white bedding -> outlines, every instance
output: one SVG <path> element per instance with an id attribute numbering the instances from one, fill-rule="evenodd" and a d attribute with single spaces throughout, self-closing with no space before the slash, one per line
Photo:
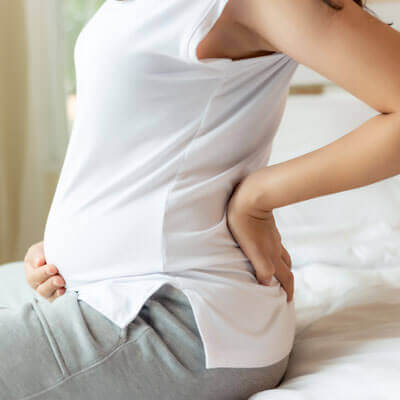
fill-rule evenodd
<path id="1" fill-rule="evenodd" d="M 284 380 L 278 388 L 253 395 L 249 400 L 301 400 L 305 399 L 342 400 L 373 400 L 398 400 L 400 396 L 400 267 L 368 269 L 346 269 L 320 264 L 312 264 L 294 271 L 296 284 L 295 302 L 297 313 L 297 330 L 294 348 Z"/>
<path id="2" fill-rule="evenodd" d="M 274 212 L 283 240 L 292 257 L 295 280 L 295 303 L 297 318 L 297 329 L 294 347 L 287 372 L 280 386 L 275 389 L 258 393 L 248 400 L 362 400 L 400 400 L 400 177 L 398 176 L 363 188 L 322 197 L 280 208 Z M 373 110 L 342 90 L 322 96 L 291 96 L 272 154 L 272 163 L 280 162 L 315 149 L 345 134 L 375 114 Z"/>

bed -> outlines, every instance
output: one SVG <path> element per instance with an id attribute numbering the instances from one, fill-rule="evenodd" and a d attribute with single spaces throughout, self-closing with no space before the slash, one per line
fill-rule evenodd
<path id="1" fill-rule="evenodd" d="M 327 196 L 288 206 L 275 210 L 275 217 L 284 242 L 292 258 L 295 281 L 295 304 L 297 319 L 295 342 L 288 369 L 279 387 L 252 396 L 249 400 L 297 400 L 310 399 L 339 400 L 400 399 L 400 178 L 396 176 L 366 187 Z M 350 131 L 377 113 L 352 96 L 338 88 L 333 88 L 320 95 L 300 95 L 290 96 L 284 118 L 276 139 L 271 159 L 272 164 L 304 153 L 326 144 Z"/>
<path id="2" fill-rule="evenodd" d="M 251 396 L 250 400 L 310 400 L 314 399 L 337 400 L 400 399 L 400 267 L 384 267 L 371 270 L 354 269 L 348 270 L 320 263 L 314 263 L 295 271 L 296 289 L 297 328 L 294 348 L 289 363 L 289 367 L 281 384 L 276 388 Z"/>

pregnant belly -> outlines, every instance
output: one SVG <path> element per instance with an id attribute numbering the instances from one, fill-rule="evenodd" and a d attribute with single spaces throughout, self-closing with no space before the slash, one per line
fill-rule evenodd
<path id="1" fill-rule="evenodd" d="M 163 232 L 163 217 L 162 212 L 145 213 L 143 209 L 128 212 L 121 210 L 93 215 L 86 213 L 82 216 L 77 213 L 66 218 L 59 217 L 60 213 L 50 213 L 46 225 L 44 237 L 44 250 L 47 263 L 56 265 L 66 282 L 67 290 L 83 285 L 103 280 L 158 273 L 172 273 L 192 269 L 205 270 L 218 269 L 235 272 L 242 271 L 252 272 L 252 268 L 248 259 L 233 239 L 226 224 L 226 215 L 214 226 L 198 231 Z"/>
<path id="2" fill-rule="evenodd" d="M 90 213 L 69 215 L 68 218 L 60 217 L 61 213 L 59 208 L 56 214 L 54 207 L 47 221 L 44 234 L 44 250 L 47 263 L 55 264 L 66 281 L 66 287 L 71 288 L 83 284 L 113 278 L 152 273 L 162 271 L 163 264 L 161 246 L 161 220 L 157 213 L 150 214 L 141 212 L 127 213 L 121 210 L 94 215 Z"/>

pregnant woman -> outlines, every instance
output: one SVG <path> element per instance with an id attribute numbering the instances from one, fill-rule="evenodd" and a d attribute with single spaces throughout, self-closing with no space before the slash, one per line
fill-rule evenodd
<path id="1" fill-rule="evenodd" d="M 0 398 L 6 400 L 128 400 L 239 400 L 278 385 L 287 369 L 295 333 L 294 286 L 290 257 L 283 245 L 273 217 L 274 208 L 375 182 L 400 173 L 400 34 L 354 0 L 107 0 L 83 29 L 76 41 L 77 113 L 66 156 L 45 229 L 43 242 L 31 247 L 25 258 L 25 271 L 33 294 L 30 300 L 0 310 Z M 300 62 L 330 79 L 381 112 L 355 130 L 320 149 L 267 168 L 272 142 L 283 114 L 292 75 Z"/>

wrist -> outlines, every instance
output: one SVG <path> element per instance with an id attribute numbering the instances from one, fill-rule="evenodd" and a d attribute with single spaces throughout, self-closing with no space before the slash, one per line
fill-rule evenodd
<path id="1" fill-rule="evenodd" d="M 265 171 L 266 167 L 251 173 L 242 180 L 235 189 L 235 194 L 233 200 L 237 209 L 242 213 L 258 218 L 264 218 L 272 212 L 273 208 L 272 202 L 269 202 L 267 195 L 269 191 Z"/>

